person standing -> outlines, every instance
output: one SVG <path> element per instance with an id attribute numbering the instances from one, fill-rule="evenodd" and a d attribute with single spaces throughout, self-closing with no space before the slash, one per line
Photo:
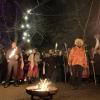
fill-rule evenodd
<path id="1" fill-rule="evenodd" d="M 33 49 L 33 50 L 29 57 L 28 56 L 29 65 L 28 74 L 27 75 L 29 83 L 31 83 L 37 79 L 39 78 L 39 73 L 38 64 L 40 60 L 40 53 L 35 50 L 37 49 Z"/>
<path id="2" fill-rule="evenodd" d="M 72 48 L 69 54 L 68 61 L 68 63 L 70 67 L 71 79 L 71 83 L 73 87 L 73 89 L 77 89 L 81 84 L 82 74 L 84 69 L 88 69 L 87 59 L 85 50 L 84 45 L 84 43 L 82 39 L 79 38 L 75 40 L 75 47 Z"/>
<path id="3" fill-rule="evenodd" d="M 7 52 L 6 55 L 6 57 L 8 65 L 8 70 L 6 82 L 4 86 L 6 88 L 9 86 L 10 82 L 11 75 L 14 75 L 12 76 L 14 80 L 14 86 L 18 87 L 16 86 L 18 86 L 17 82 L 17 78 L 18 64 L 20 56 L 20 51 L 16 44 L 16 42 L 12 42 L 11 47 Z M 13 74 L 11 73 L 12 71 L 13 69 Z"/>
<path id="4" fill-rule="evenodd" d="M 50 49 L 47 57 L 45 61 L 46 68 L 45 66 L 46 70 L 46 77 L 52 81 L 55 82 L 57 81 L 57 64 L 56 55 L 55 55 L 53 50 Z M 51 73 L 52 73 L 52 74 L 51 75 Z"/>
<path id="5" fill-rule="evenodd" d="M 3 77 L 4 67 L 5 55 L 3 48 L 3 47 L 0 43 L 0 83 L 2 82 L 4 75 Z"/>
<path id="6" fill-rule="evenodd" d="M 94 72 L 92 73 L 95 73 L 95 78 L 97 79 L 95 79 L 97 83 L 99 83 L 100 85 L 100 36 L 98 34 L 96 35 L 95 36 L 96 43 L 95 46 L 93 53 L 93 59 L 92 63 L 94 64 Z"/>

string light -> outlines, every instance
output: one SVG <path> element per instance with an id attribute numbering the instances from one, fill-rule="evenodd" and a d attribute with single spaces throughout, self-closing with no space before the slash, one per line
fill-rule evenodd
<path id="1" fill-rule="evenodd" d="M 27 14 L 31 14 L 31 11 L 33 10 L 29 9 L 27 10 Z"/>
<path id="2" fill-rule="evenodd" d="M 22 23 L 21 28 L 23 29 L 25 27 Z"/>
<path id="3" fill-rule="evenodd" d="M 28 19 L 28 16 L 26 15 L 25 14 L 24 18 L 27 22 Z"/>
<path id="4" fill-rule="evenodd" d="M 23 17 L 25 22 L 21 25 L 21 28 L 24 29 L 23 36 L 22 34 L 22 38 L 25 42 L 30 43 L 31 39 L 30 41 L 30 34 L 28 32 L 31 27 L 29 23 L 27 23 L 29 18 L 29 13 L 30 15 L 32 10 L 30 9 L 28 9 L 24 15 L 24 17 Z"/>
<path id="5" fill-rule="evenodd" d="M 25 27 L 30 28 L 30 25 L 28 24 L 25 25 L 27 26 Z"/>
<path id="6" fill-rule="evenodd" d="M 30 34 L 29 34 L 26 36 L 30 37 Z"/>
<path id="7" fill-rule="evenodd" d="M 23 34 L 24 36 L 28 36 L 26 35 L 29 33 L 25 32 Z"/>
<path id="8" fill-rule="evenodd" d="M 25 40 L 26 38 L 25 39 L 24 35 L 22 39 Z"/>
<path id="9" fill-rule="evenodd" d="M 27 39 L 27 42 L 30 43 L 30 39 Z"/>

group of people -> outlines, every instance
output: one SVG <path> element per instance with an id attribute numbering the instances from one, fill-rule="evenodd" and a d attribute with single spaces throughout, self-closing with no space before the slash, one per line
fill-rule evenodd
<path id="1" fill-rule="evenodd" d="M 18 45 L 17 47 L 16 42 L 13 42 L 10 49 L 6 52 L 6 58 L 8 66 L 7 71 L 7 75 L 4 87 L 5 87 L 5 88 L 9 86 L 11 78 L 14 80 L 14 86 L 17 86 L 15 87 L 19 86 L 18 83 L 19 80 L 24 81 L 24 79 L 27 79 L 29 83 L 30 81 L 31 83 L 32 79 L 36 78 L 36 80 L 39 76 L 38 63 L 39 61 L 40 63 L 40 53 L 35 50 L 37 49 L 33 49 L 31 54 L 29 55 L 28 55 L 27 54 L 25 59 L 27 59 L 27 60 L 26 65 L 25 65 L 24 60 L 23 53 L 22 53 L 20 48 L 18 48 Z M 24 67 L 24 66 L 29 66 L 28 67 L 27 72 L 25 70 L 24 72 L 22 71 L 26 69 Z M 28 59 L 27 57 L 28 56 Z"/>
<path id="2" fill-rule="evenodd" d="M 75 46 L 71 48 L 70 53 L 69 51 L 68 62 L 70 74 L 70 77 L 72 88 L 75 89 L 79 88 L 80 85 L 81 87 L 82 81 L 83 83 L 82 79 L 85 79 L 89 81 L 89 80 L 91 76 L 94 81 L 96 86 L 97 83 L 100 83 L 100 42 L 99 38 L 100 39 L 99 35 L 96 35 L 95 38 L 96 42 L 94 47 L 91 49 L 87 51 L 85 45 L 84 41 L 82 39 L 78 38 L 75 40 L 74 44 Z"/>
<path id="3" fill-rule="evenodd" d="M 48 78 L 53 81 L 62 81 L 63 79 L 62 80 L 63 74 L 63 65 L 64 59 L 61 52 L 59 53 L 58 51 L 54 52 L 52 51 L 54 50 L 49 50 L 49 52 L 45 53 L 41 53 L 36 49 L 38 48 L 33 48 L 31 53 L 28 52 L 28 50 L 24 51 L 19 48 L 16 43 L 17 42 L 12 42 L 11 46 L 12 47 L 5 51 L 4 53 L 3 51 L 3 47 L 1 50 L 2 52 L 0 54 L 2 55 L 2 59 L 5 58 L 5 63 L 3 60 L 0 65 L 1 65 L 0 67 L 1 70 L 0 70 L 2 73 L 1 72 L 0 75 L 1 75 L 0 79 L 2 83 L 2 78 L 3 74 L 1 74 L 4 73 L 5 73 L 5 77 L 4 81 L 5 81 L 4 87 L 7 88 L 10 84 L 11 80 L 15 81 L 14 82 L 14 86 L 19 86 L 19 82 L 21 81 L 22 82 L 27 81 L 29 83 L 33 83 L 41 78 Z M 6 71 L 3 71 L 3 67 L 4 67 L 6 66 Z M 5 65 L 3 66 L 2 66 L 3 63 Z"/>
<path id="4" fill-rule="evenodd" d="M 96 43 L 95 47 L 91 50 L 90 51 L 90 60 L 88 57 L 85 46 L 84 47 L 84 42 L 83 40 L 79 38 L 75 39 L 74 45 L 76 45 L 68 50 L 67 48 L 65 52 L 57 50 L 51 50 L 51 49 L 47 52 L 43 52 L 41 53 L 35 48 L 34 47 L 31 53 L 29 53 L 25 51 L 23 52 L 16 44 L 16 42 L 12 42 L 11 47 L 10 49 L 5 52 L 1 45 L 0 48 L 0 82 L 2 82 L 2 77 L 4 77 L 4 72 L 6 72 L 5 75 L 5 82 L 4 87 L 6 88 L 9 86 L 11 78 L 12 79 L 14 80 L 14 86 L 19 86 L 18 83 L 20 80 L 24 82 L 25 81 L 27 81 L 29 83 L 33 83 L 41 78 L 47 78 L 55 82 L 61 82 L 67 79 L 68 83 L 69 81 L 70 83 L 74 89 L 78 88 L 81 84 L 82 83 L 82 79 L 89 79 L 90 75 L 93 75 L 90 73 L 94 73 L 92 74 L 97 76 L 93 77 L 96 79 L 94 80 L 100 81 L 100 70 L 99 65 L 100 61 L 100 51 L 99 36 L 97 36 L 95 37 Z M 3 71 L 3 67 L 6 65 L 7 66 L 7 70 L 5 71 Z M 92 67 L 91 67 L 90 66 L 92 65 Z M 91 69 L 91 68 L 92 68 L 92 72 Z"/>

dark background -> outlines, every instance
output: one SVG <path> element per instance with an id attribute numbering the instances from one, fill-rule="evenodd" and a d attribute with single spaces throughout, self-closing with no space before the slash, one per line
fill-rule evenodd
<path id="1" fill-rule="evenodd" d="M 30 30 L 32 37 L 32 41 L 31 43 L 32 47 L 45 48 L 54 48 L 55 43 L 58 42 L 59 44 L 59 48 L 62 48 L 65 41 L 67 43 L 68 47 L 69 47 L 73 46 L 73 42 L 75 38 L 80 37 L 85 39 L 85 42 L 88 47 L 94 46 L 95 41 L 94 40 L 94 35 L 100 33 L 100 8 L 100 1 L 98 0 L 39 0 L 39 7 L 37 1 L 37 0 L 4 0 L 0 0 L 0 41 L 5 45 L 3 46 L 8 47 L 11 42 L 17 38 L 18 42 L 18 43 L 23 44 L 21 39 L 23 30 L 20 27 L 21 23 L 23 23 L 23 21 L 22 17 L 24 12 L 28 9 L 32 8 L 35 9 L 31 11 L 35 14 L 30 15 L 30 19 L 29 20 L 31 24 L 32 28 Z"/>

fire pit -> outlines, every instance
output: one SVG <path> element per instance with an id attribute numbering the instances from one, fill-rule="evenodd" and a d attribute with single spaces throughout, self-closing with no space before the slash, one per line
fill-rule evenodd
<path id="1" fill-rule="evenodd" d="M 44 99 L 49 99 L 49 100 L 53 98 L 53 95 L 55 95 L 58 89 L 56 88 L 54 84 L 46 79 L 44 80 L 40 80 L 40 82 L 36 84 L 35 84 L 32 86 L 30 86 L 26 88 L 26 92 L 30 95 L 31 95 L 31 100 L 35 99 L 33 98 Z"/>

